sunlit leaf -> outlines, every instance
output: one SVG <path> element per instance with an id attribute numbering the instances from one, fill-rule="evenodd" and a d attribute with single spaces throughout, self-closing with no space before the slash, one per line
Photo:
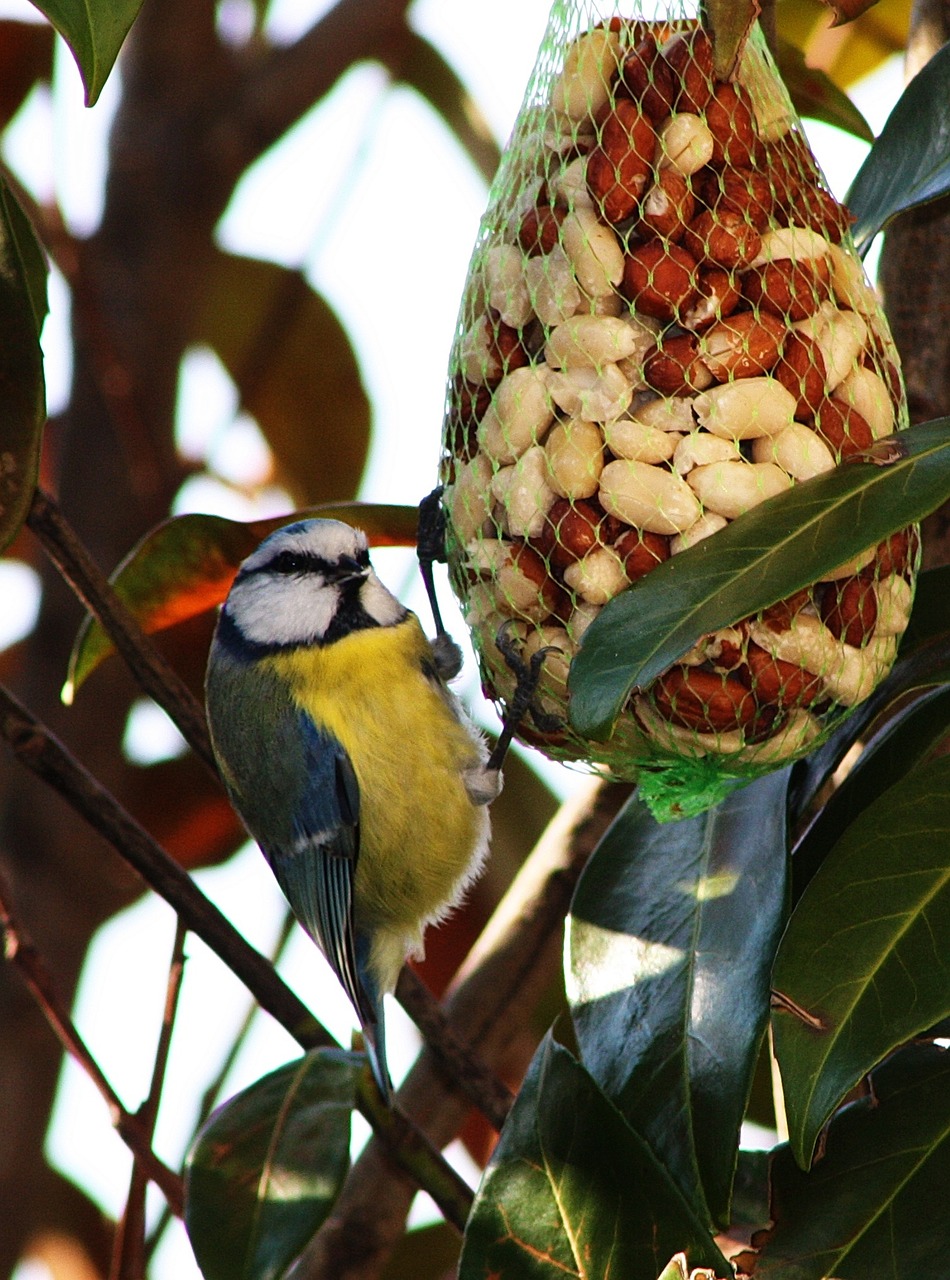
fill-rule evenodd
<path id="1" fill-rule="evenodd" d="M 46 269 L 32 226 L 0 177 L 0 313 L 0 384 L 4 388 L 0 403 L 0 551 L 11 543 L 25 520 L 33 496 L 38 472 L 42 429 L 45 416 L 45 389 L 39 335 L 46 310 Z"/>
<path id="2" fill-rule="evenodd" d="M 363 1065 L 363 1056 L 320 1048 L 266 1076 L 219 1108 L 201 1130 L 187 1158 L 185 1224 L 204 1280 L 279 1280 L 327 1216 L 349 1167 L 350 1118 Z"/>
<path id="3" fill-rule="evenodd" d="M 2 20 L 0 24 L 0 128 L 5 127 L 21 105 L 37 81 L 48 80 L 51 75 L 54 37 L 52 28 L 45 23 Z"/>
<path id="4" fill-rule="evenodd" d="M 876 4 L 879 0 L 824 0 L 834 15 L 833 25 L 837 26 L 853 21 Z"/>
<path id="5" fill-rule="evenodd" d="M 394 75 L 417 91 L 437 111 L 488 184 L 492 181 L 500 159 L 500 151 L 489 126 L 478 105 L 454 69 L 434 46 L 408 27 L 393 50 L 393 57 L 388 64 Z"/>
<path id="6" fill-rule="evenodd" d="M 808 1165 L 822 1126 L 850 1088 L 892 1049 L 950 1013 L 950 759 L 941 759 L 916 770 L 866 808 L 845 833 L 811 881 L 792 916 L 776 960 L 772 983 L 782 1002 L 772 1019 L 776 1051 L 781 1066 L 791 1147 L 801 1165 Z"/>
<path id="7" fill-rule="evenodd" d="M 950 190 L 950 45 L 944 45 L 910 82 L 888 118 L 883 130 L 858 172 L 846 197 L 846 203 L 857 219 L 852 231 L 857 248 L 867 247 L 874 236 L 901 212 L 937 198 Z"/>
<path id="8" fill-rule="evenodd" d="M 950 419 L 940 419 L 900 433 L 900 456 L 888 465 L 851 461 L 765 501 L 712 536 L 664 562 L 605 606 L 585 633 L 570 670 L 571 722 L 584 737 L 605 738 L 633 689 L 648 684 L 706 634 L 726 626 L 821 578 L 826 572 L 942 504 L 950 495 Z"/>
<path id="9" fill-rule="evenodd" d="M 270 262 L 221 253 L 216 254 L 205 304 L 196 320 L 193 341 L 206 343 L 216 352 L 239 390 L 242 407 L 255 418 L 275 457 L 280 479 L 298 506 L 348 497 L 355 493 L 364 467 L 369 444 L 370 408 L 354 349 L 337 315 L 301 273 Z"/>
<path id="10" fill-rule="evenodd" d="M 721 1277 L 733 1274 L 706 1231 L 641 1138 L 629 1127 L 580 1064 L 548 1035 L 536 1054 L 483 1179 L 467 1227 L 458 1280 L 482 1280 L 493 1274 L 527 1280 L 564 1280 L 564 1276 L 621 1276 L 626 1280 L 653 1280 L 676 1252 L 685 1251 L 692 1265 L 713 1266 Z"/>
<path id="11" fill-rule="evenodd" d="M 874 134 L 864 117 L 852 100 L 836 85 L 826 73 L 807 64 L 804 55 L 796 46 L 782 39 L 779 43 L 777 60 L 780 72 L 796 109 L 800 115 L 824 122 L 846 131 L 863 140 L 873 143 Z"/>
<path id="12" fill-rule="evenodd" d="M 606 1094 L 664 1164 L 684 1194 L 710 1222 L 726 1226 L 739 1132 L 768 1012 L 771 964 L 784 922 L 786 870 L 785 803 L 787 771 L 764 777 L 704 814 L 671 825 L 658 823 L 634 795 L 594 851 L 575 892 L 569 924 L 568 992 L 583 1063 Z"/>
<path id="13" fill-rule="evenodd" d="M 817 0 L 796 0 L 778 5 L 778 30 L 805 51 L 809 64 L 823 69 L 839 87 L 845 90 L 881 67 L 888 59 L 901 54 L 906 47 L 912 0 L 881 0 L 870 10 L 848 25 L 846 31 L 837 30 L 828 23 L 828 8 Z"/>
<path id="14" fill-rule="evenodd" d="M 352 502 L 315 507 L 273 518 L 243 523 L 221 517 L 194 513 L 171 518 L 150 531 L 121 562 L 111 578 L 113 588 L 147 633 L 157 632 L 218 605 L 224 600 L 239 566 L 265 536 L 292 520 L 313 516 L 343 520 L 364 529 L 372 545 L 414 545 L 417 514 L 415 508 Z M 115 649 L 98 621 L 88 616 L 79 630 L 70 659 L 64 697 L 68 702 L 97 665 Z"/>
<path id="15" fill-rule="evenodd" d="M 950 1183 L 950 1053 L 931 1046 L 914 1046 L 899 1053 L 873 1073 L 873 1095 L 851 1104 L 830 1121 L 824 1158 L 807 1174 L 796 1166 L 788 1146 L 777 1149 L 771 1171 L 773 1227 L 760 1247 L 755 1269 L 756 1280 L 905 1280 L 936 1280 L 947 1273 L 947 1188 Z"/>
<path id="16" fill-rule="evenodd" d="M 36 6 L 50 21 L 67 42 L 78 65 L 85 89 L 86 104 L 91 107 L 96 101 L 110 73 L 127 34 L 141 7 L 142 0 L 32 0 Z"/>

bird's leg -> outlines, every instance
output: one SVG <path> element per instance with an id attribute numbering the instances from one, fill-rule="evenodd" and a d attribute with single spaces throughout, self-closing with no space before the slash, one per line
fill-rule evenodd
<path id="1" fill-rule="evenodd" d="M 439 486 L 419 502 L 417 540 L 417 559 L 432 613 L 436 632 L 432 647 L 438 672 L 443 680 L 451 680 L 460 673 L 463 659 L 460 648 L 445 629 L 438 603 L 432 568 L 434 562 L 446 563 L 446 542 L 445 519 L 441 504 L 443 487 Z"/>
<path id="2" fill-rule="evenodd" d="M 510 746 L 513 736 L 524 717 L 529 714 L 540 732 L 547 734 L 552 733 L 563 727 L 563 722 L 559 717 L 546 714 L 533 704 L 545 657 L 550 652 L 555 651 L 556 646 L 547 646 L 537 650 L 526 663 L 511 637 L 511 622 L 507 622 L 498 631 L 495 642 L 498 649 L 516 680 L 515 689 L 506 709 L 501 733 L 487 763 L 487 770 L 499 770 Z"/>

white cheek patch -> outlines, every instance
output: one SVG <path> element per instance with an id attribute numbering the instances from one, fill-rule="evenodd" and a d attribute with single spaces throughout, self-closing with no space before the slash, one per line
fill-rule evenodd
<path id="1" fill-rule="evenodd" d="M 340 592 L 338 587 L 310 584 L 310 588 L 298 579 L 251 575 L 234 585 L 228 604 L 229 612 L 246 640 L 252 643 L 267 645 L 289 645 L 305 643 L 323 637 L 330 625 L 338 608 Z"/>
<path id="2" fill-rule="evenodd" d="M 382 626 L 389 626 L 401 621 L 406 611 L 400 603 L 381 582 L 372 569 L 360 589 L 360 601 L 367 614 Z"/>

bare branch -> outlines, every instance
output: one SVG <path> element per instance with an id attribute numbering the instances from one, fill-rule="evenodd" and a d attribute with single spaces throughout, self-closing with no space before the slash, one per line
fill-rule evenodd
<path id="1" fill-rule="evenodd" d="M 151 1133 L 141 1120 L 127 1111 L 82 1039 L 57 993 L 54 981 L 40 954 L 16 922 L 5 881 L 0 876 L 0 933 L 3 937 L 5 957 L 17 967 L 64 1049 L 78 1062 L 105 1101 L 115 1128 L 147 1175 L 162 1191 L 176 1216 L 182 1216 L 184 1196 L 181 1178 L 159 1160 L 151 1148 Z"/>
<path id="2" fill-rule="evenodd" d="M 406 32 L 405 15 L 411 0 L 341 0 L 292 45 L 270 49 L 266 54 L 249 62 L 236 92 L 228 122 L 228 130 L 240 129 L 245 154 L 240 164 L 241 169 L 280 138 L 313 104 L 323 98 L 346 71 L 364 59 L 380 59 L 389 63 Z"/>

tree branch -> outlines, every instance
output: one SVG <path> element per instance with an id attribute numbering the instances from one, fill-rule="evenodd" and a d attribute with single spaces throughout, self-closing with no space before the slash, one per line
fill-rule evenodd
<path id="1" fill-rule="evenodd" d="M 3 938 L 5 958 L 16 966 L 63 1047 L 80 1065 L 105 1101 L 115 1129 L 134 1155 L 136 1161 L 147 1175 L 161 1190 L 176 1216 L 182 1216 L 184 1197 L 182 1179 L 164 1164 L 152 1151 L 150 1129 L 140 1118 L 127 1111 L 79 1034 L 57 993 L 54 981 L 42 957 L 16 922 L 5 880 L 0 876 L 0 934 Z"/>
<path id="2" fill-rule="evenodd" d="M 272 48 L 250 61 L 237 85 L 235 99 L 229 104 L 228 129 L 239 129 L 244 154 L 238 161 L 241 170 L 276 141 L 314 105 L 326 95 L 340 77 L 355 64 L 368 59 L 388 60 L 406 32 L 405 14 L 412 0 L 339 0 L 334 7 L 293 44 Z"/>

